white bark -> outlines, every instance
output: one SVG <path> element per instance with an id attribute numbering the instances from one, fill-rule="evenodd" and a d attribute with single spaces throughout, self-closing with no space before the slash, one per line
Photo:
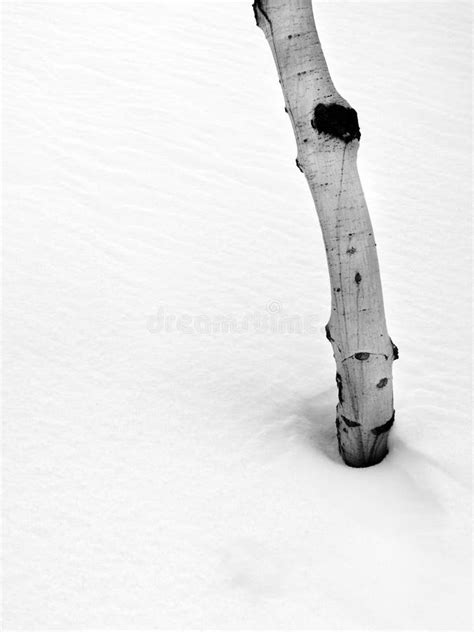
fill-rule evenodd
<path id="1" fill-rule="evenodd" d="M 332 311 L 327 327 L 327 336 L 332 344 L 337 367 L 338 400 L 336 425 L 341 456 L 348 465 L 362 467 L 380 462 L 386 456 L 388 434 L 394 420 L 392 378 L 392 363 L 398 354 L 387 333 L 379 269 L 373 231 L 357 170 L 356 161 L 360 135 L 356 113 L 335 89 L 328 70 L 316 29 L 310 0 L 258 0 L 253 6 L 257 24 L 263 31 L 272 51 L 285 101 L 285 108 L 291 120 L 297 144 L 297 165 L 306 176 L 317 210 L 325 244 L 332 292 Z"/>

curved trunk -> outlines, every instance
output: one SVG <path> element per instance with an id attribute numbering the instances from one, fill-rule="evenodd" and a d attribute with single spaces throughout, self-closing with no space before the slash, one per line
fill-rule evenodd
<path id="1" fill-rule="evenodd" d="M 336 423 L 340 454 L 348 466 L 363 467 L 379 463 L 387 453 L 387 437 L 394 420 L 392 378 L 392 362 L 399 356 L 387 333 L 375 240 L 356 165 L 360 134 L 356 113 L 335 89 L 328 70 L 316 29 L 310 0 L 258 0 L 253 6 L 257 24 L 263 31 L 272 51 L 289 116 L 292 123 L 297 145 L 297 166 L 306 176 L 317 210 L 325 244 L 332 292 L 332 309 L 326 332 L 332 345 L 337 367 L 336 378 L 339 396 Z"/>

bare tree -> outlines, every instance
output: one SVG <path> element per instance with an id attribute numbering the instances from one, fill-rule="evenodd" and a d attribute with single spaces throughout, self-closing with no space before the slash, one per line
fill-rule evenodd
<path id="1" fill-rule="evenodd" d="M 336 422 L 340 453 L 346 464 L 356 467 L 365 467 L 378 463 L 386 456 L 388 435 L 394 421 L 392 378 L 392 363 L 399 355 L 387 332 L 375 240 L 356 165 L 360 136 L 357 113 L 336 90 L 330 76 L 316 29 L 310 0 L 256 0 L 253 5 L 256 22 L 263 31 L 272 51 L 285 101 L 285 109 L 290 117 L 297 143 L 297 166 L 306 176 L 318 214 L 326 250 L 332 293 L 332 312 L 325 332 L 332 345 L 337 368 L 336 379 L 339 399 Z"/>

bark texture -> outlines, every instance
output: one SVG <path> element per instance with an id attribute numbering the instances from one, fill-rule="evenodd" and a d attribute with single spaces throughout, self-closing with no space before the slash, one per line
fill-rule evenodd
<path id="1" fill-rule="evenodd" d="M 376 464 L 386 456 L 388 435 L 394 421 L 392 378 L 392 363 L 399 355 L 387 332 L 375 240 L 356 165 L 360 135 L 357 114 L 336 90 L 330 76 L 316 29 L 310 0 L 256 0 L 253 6 L 256 22 L 263 31 L 272 51 L 285 101 L 285 109 L 290 117 L 297 143 L 297 165 L 307 179 L 316 207 L 325 243 L 332 293 L 331 315 L 326 328 L 327 337 L 332 345 L 337 368 L 336 380 L 339 398 L 336 423 L 340 454 L 347 465 L 364 467 Z"/>

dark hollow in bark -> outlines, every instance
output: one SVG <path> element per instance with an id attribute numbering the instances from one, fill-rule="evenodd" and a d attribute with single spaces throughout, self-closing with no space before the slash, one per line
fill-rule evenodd
<path id="1" fill-rule="evenodd" d="M 311 122 L 313 128 L 320 132 L 340 139 L 347 144 L 355 139 L 359 140 L 361 136 L 358 121 L 357 112 L 352 108 L 345 107 L 335 103 L 327 105 L 320 103 L 315 107 L 313 118 Z"/>

